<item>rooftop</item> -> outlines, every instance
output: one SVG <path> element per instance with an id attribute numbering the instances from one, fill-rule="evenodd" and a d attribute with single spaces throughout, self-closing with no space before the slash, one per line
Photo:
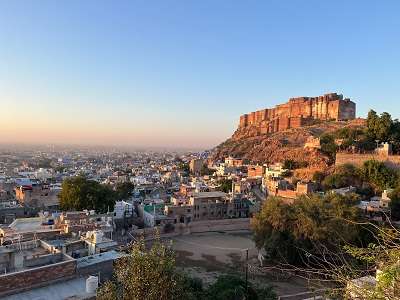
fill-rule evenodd
<path id="1" fill-rule="evenodd" d="M 119 252 L 112 250 L 114 251 L 109 251 L 85 257 L 79 258 L 77 260 L 77 268 L 80 268 L 88 266 L 107 261 L 114 260 L 115 260 L 124 256 L 126 254 L 123 254 Z"/>
<path id="2" fill-rule="evenodd" d="M 29 299 L 38 300 L 62 300 L 70 298 L 75 300 L 80 299 L 87 299 L 96 295 L 87 293 L 86 292 L 86 278 L 81 277 L 65 281 L 47 286 L 30 290 L 25 292 L 20 293 L 4 297 L 3 300 L 31 300 Z"/>
<path id="3" fill-rule="evenodd" d="M 227 193 L 216 191 L 212 192 L 201 192 L 193 193 L 193 197 L 202 198 L 210 198 L 225 197 Z"/>

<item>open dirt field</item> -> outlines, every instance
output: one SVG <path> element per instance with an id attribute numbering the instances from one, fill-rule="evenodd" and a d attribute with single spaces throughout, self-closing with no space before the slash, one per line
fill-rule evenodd
<path id="1" fill-rule="evenodd" d="M 173 238 L 173 247 L 177 254 L 177 265 L 185 272 L 191 276 L 201 278 L 206 285 L 212 283 L 220 275 L 226 273 L 235 273 L 244 276 L 246 261 L 246 249 L 249 249 L 249 264 L 258 265 L 256 248 L 250 232 L 246 231 L 239 232 L 212 232 L 182 236 Z M 278 295 L 284 295 L 300 293 L 308 290 L 306 282 L 300 279 L 293 277 L 286 279 L 270 276 L 257 276 L 249 274 L 250 280 L 256 285 L 273 285 Z"/>

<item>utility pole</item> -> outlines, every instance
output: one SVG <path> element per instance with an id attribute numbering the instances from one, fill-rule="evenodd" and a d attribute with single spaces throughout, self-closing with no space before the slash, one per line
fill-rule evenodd
<path id="1" fill-rule="evenodd" d="M 249 250 L 248 248 L 244 251 L 246 251 L 246 261 L 245 276 L 246 292 L 246 298 L 244 299 L 248 300 L 248 266 Z"/>

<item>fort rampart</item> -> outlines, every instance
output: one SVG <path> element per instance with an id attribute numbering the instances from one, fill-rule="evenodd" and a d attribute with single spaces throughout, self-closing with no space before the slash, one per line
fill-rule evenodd
<path id="1" fill-rule="evenodd" d="M 356 109 L 356 104 L 349 99 L 344 99 L 343 96 L 336 93 L 330 93 L 322 96 L 314 97 L 304 97 L 292 98 L 286 103 L 278 105 L 270 109 L 265 109 L 249 113 L 241 116 L 239 123 L 239 129 L 254 126 L 260 128 L 260 133 L 271 133 L 288 129 L 300 127 L 310 124 L 314 120 L 350 120 L 355 119 Z"/>

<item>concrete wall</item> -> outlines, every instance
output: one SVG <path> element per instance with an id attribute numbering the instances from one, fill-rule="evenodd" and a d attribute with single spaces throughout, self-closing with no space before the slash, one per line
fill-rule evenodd
<path id="1" fill-rule="evenodd" d="M 182 223 L 174 224 L 175 228 L 173 232 L 167 233 L 163 233 L 162 228 L 153 227 L 155 228 L 138 229 L 133 233 L 137 237 L 144 235 L 146 240 L 154 238 L 157 231 L 161 234 L 161 237 L 170 237 L 182 235 L 187 235 L 193 233 L 197 233 L 221 231 L 229 231 L 250 230 L 250 218 L 239 218 L 237 219 L 209 220 L 207 221 L 197 221 L 186 224 Z"/>
<path id="2" fill-rule="evenodd" d="M 100 273 L 100 280 L 103 282 L 112 278 L 113 273 L 114 269 L 114 262 L 111 260 L 107 261 L 105 261 L 83 267 L 81 267 L 77 268 L 77 274 L 80 276 L 87 276 L 91 275 L 96 276 Z"/>
<path id="3" fill-rule="evenodd" d="M 0 297 L 7 295 L 12 294 L 37 287 L 48 285 L 49 283 L 58 281 L 76 276 L 76 260 L 70 260 L 62 262 L 53 265 L 40 267 L 23 271 L 0 275 Z"/>
<path id="4" fill-rule="evenodd" d="M 63 259 L 63 254 L 61 253 L 56 253 L 58 254 L 53 254 L 43 255 L 39 257 L 35 258 L 25 259 L 24 262 L 24 267 L 27 268 L 31 268 L 38 267 L 61 262 Z"/>

